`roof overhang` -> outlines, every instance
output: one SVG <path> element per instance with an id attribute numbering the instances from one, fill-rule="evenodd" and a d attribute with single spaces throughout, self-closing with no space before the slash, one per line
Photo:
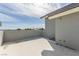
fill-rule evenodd
<path id="1" fill-rule="evenodd" d="M 79 12 L 79 3 L 73 3 L 71 4 L 70 4 L 66 6 L 64 6 L 64 7 L 50 13 L 40 18 L 48 19 L 49 20 L 61 17 L 67 15 L 74 13 Z"/>

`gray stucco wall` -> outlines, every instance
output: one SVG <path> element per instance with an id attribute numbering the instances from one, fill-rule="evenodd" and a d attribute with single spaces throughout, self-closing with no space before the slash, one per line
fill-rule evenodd
<path id="1" fill-rule="evenodd" d="M 56 35 L 55 33 L 56 37 L 56 40 L 57 42 L 66 46 L 68 46 L 75 49 L 79 50 L 79 13 L 74 13 L 76 14 L 71 14 L 57 19 L 55 19 L 56 26 L 55 24 L 56 28 L 55 26 L 56 32 L 55 30 Z"/>
<path id="2" fill-rule="evenodd" d="M 43 36 L 49 38 L 51 38 L 55 37 L 55 20 L 45 20 L 45 30 L 43 32 Z"/>
<path id="3" fill-rule="evenodd" d="M 3 41 L 3 35 L 4 31 L 0 31 L 0 47 L 2 45 Z"/>
<path id="4" fill-rule="evenodd" d="M 28 37 L 41 36 L 42 31 L 40 30 L 5 30 L 4 33 L 4 39 L 3 40 L 4 42 L 17 40 L 28 38 Z"/>

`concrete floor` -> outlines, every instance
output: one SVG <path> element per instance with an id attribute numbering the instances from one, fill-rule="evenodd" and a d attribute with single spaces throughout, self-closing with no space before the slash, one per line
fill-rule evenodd
<path id="1" fill-rule="evenodd" d="M 25 41 L 25 40 L 21 42 L 14 42 L 16 43 L 12 42 L 8 42 L 6 43 L 2 46 L 0 46 L 0 55 L 3 56 L 67 56 L 68 54 L 68 56 L 72 55 L 70 56 L 74 55 L 72 56 L 79 55 L 78 51 L 75 51 L 61 46 L 57 45 L 54 44 L 54 42 L 47 39 L 45 38 L 39 37 L 37 38 L 28 38 L 28 41 Z M 32 39 L 34 40 L 31 40 Z"/>

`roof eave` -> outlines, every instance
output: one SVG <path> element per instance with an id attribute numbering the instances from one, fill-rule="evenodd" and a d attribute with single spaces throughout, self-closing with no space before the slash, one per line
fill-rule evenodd
<path id="1" fill-rule="evenodd" d="M 67 15 L 72 13 L 79 12 L 79 3 L 73 3 L 71 4 L 70 4 L 66 6 L 64 6 L 64 7 L 50 13 L 41 17 L 42 18 L 46 19 L 49 18 L 55 18 Z"/>

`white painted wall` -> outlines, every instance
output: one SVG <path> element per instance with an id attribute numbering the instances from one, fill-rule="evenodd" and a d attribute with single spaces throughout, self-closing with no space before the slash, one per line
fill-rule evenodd
<path id="1" fill-rule="evenodd" d="M 41 30 L 5 30 L 4 33 L 4 41 L 11 41 L 23 39 L 28 37 L 41 36 L 41 32 L 42 34 Z"/>
<path id="2" fill-rule="evenodd" d="M 3 41 L 3 31 L 0 31 L 0 47 L 2 45 Z"/>
<path id="3" fill-rule="evenodd" d="M 56 31 L 55 30 L 56 36 L 56 40 L 57 42 L 66 46 L 68 46 L 75 49 L 79 50 L 79 13 L 75 13 L 75 14 L 68 15 L 57 19 L 55 19 L 56 25 L 55 27 Z"/>
<path id="4" fill-rule="evenodd" d="M 43 32 L 43 36 L 49 38 L 51 38 L 55 37 L 55 20 L 45 20 L 45 30 Z"/>

